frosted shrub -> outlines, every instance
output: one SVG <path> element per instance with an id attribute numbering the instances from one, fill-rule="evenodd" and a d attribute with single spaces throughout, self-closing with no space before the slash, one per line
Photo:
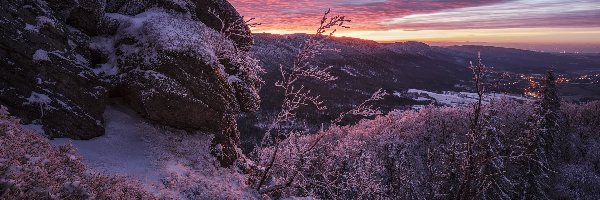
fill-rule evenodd
<path id="1" fill-rule="evenodd" d="M 22 127 L 17 119 L 9 116 L 3 105 L 0 109 L 0 199 L 155 199 L 152 195 L 146 192 L 139 184 L 128 180 L 124 177 L 107 176 L 87 171 L 85 167 L 75 154 L 72 146 L 68 145 L 57 147 L 50 144 L 47 139 L 31 130 Z"/>
<path id="2" fill-rule="evenodd" d="M 190 134 L 184 131 L 171 129 L 166 127 L 156 127 L 148 132 L 146 138 L 147 142 L 152 145 L 151 152 L 158 168 L 163 169 L 166 175 L 161 180 L 159 196 L 163 199 L 256 199 L 258 195 L 251 187 L 245 183 L 245 175 L 239 172 L 234 168 L 225 168 L 221 167 L 217 159 L 209 152 L 213 136 L 208 134 Z"/>
<path id="3" fill-rule="evenodd" d="M 419 111 L 394 112 L 382 117 L 364 121 L 352 126 L 337 127 L 312 135 L 294 134 L 280 142 L 279 153 L 281 157 L 275 160 L 272 169 L 272 182 L 281 183 L 293 178 L 288 187 L 280 188 L 275 194 L 282 196 L 311 196 L 330 199 L 447 199 L 455 195 L 462 179 L 461 168 L 462 162 L 465 158 L 463 147 L 467 139 L 464 133 L 469 130 L 469 107 L 449 108 L 427 107 Z M 578 125 L 569 129 L 570 140 L 580 141 L 574 144 L 578 150 L 572 162 L 558 163 L 557 171 L 544 172 L 557 179 L 546 179 L 546 187 L 557 188 L 547 194 L 548 198 L 593 199 L 598 196 L 599 168 L 598 143 L 600 135 L 597 124 L 600 118 L 597 112 L 600 102 L 578 105 L 565 103 L 564 110 L 570 122 Z M 511 183 L 503 196 L 513 199 L 536 194 L 531 191 L 523 191 L 528 183 L 526 161 L 537 160 L 529 152 L 523 142 L 535 142 L 531 138 L 535 132 L 535 126 L 530 122 L 535 116 L 535 104 L 528 102 L 519 102 L 508 100 L 502 100 L 481 108 L 486 113 L 494 109 L 493 120 L 484 120 L 485 127 L 494 127 L 499 134 L 503 146 L 490 145 L 501 150 L 498 154 L 503 156 L 503 175 Z M 266 153 L 275 151 L 275 147 L 263 148 Z M 474 184 L 486 183 L 484 179 L 475 179 Z"/>
<path id="4" fill-rule="evenodd" d="M 306 167 L 307 161 L 312 158 L 305 157 L 318 146 L 324 137 L 322 135 L 314 139 L 308 144 L 302 145 L 293 140 L 308 134 L 301 130 L 285 130 L 286 125 L 293 124 L 296 119 L 296 113 L 301 107 L 312 106 L 319 110 L 327 109 L 317 95 L 312 94 L 310 89 L 304 87 L 299 81 L 305 79 L 312 79 L 326 83 L 338 79 L 328 71 L 334 66 L 321 67 L 312 63 L 312 59 L 326 51 L 340 51 L 326 45 L 323 41 L 334 35 L 337 27 L 350 28 L 344 24 L 350 21 L 343 16 L 328 17 L 330 9 L 321 18 L 320 24 L 315 33 L 306 40 L 296 56 L 289 65 L 280 64 L 281 79 L 274 84 L 283 91 L 283 99 L 281 109 L 268 126 L 265 135 L 259 145 L 255 150 L 255 160 L 259 167 L 252 172 L 250 180 L 261 194 L 275 194 L 298 181 L 304 181 L 302 171 Z M 378 109 L 369 104 L 374 101 L 381 100 L 387 93 L 380 89 L 374 93 L 371 97 L 351 110 L 340 114 L 338 118 L 332 121 L 331 125 L 335 126 L 348 115 L 354 115 L 371 117 L 382 114 Z M 361 177 L 355 177 L 342 181 L 349 185 L 355 185 Z M 291 170 L 284 174 L 276 174 L 282 167 Z M 379 192 L 377 191 L 356 190 L 361 192 L 360 195 L 366 195 L 370 192 Z M 367 179 L 360 182 L 372 182 Z M 363 157 L 362 153 L 355 156 Z"/>

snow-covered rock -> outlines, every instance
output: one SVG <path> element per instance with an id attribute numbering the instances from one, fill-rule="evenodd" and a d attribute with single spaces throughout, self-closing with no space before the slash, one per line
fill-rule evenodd
<path id="1" fill-rule="evenodd" d="M 235 147 L 239 142 L 235 119 L 238 112 L 255 110 L 259 103 L 257 88 L 260 81 L 257 75 L 260 70 L 256 60 L 247 52 L 253 41 L 248 28 L 239 14 L 226 0 L 150 0 L 136 1 L 114 0 L 42 0 L 38 1 L 9 1 L 1 3 L 0 14 L 0 48 L 0 64 L 5 67 L 0 73 L 0 104 L 4 104 L 27 124 L 35 122 L 43 126 L 45 133 L 52 137 L 65 136 L 76 139 L 88 139 L 102 135 L 104 131 L 102 114 L 108 96 L 124 97 L 132 108 L 153 122 L 187 130 L 203 130 L 217 133 L 214 145 L 223 145 L 230 164 L 236 157 Z M 240 27 L 232 31 L 227 27 Z M 230 81 L 232 77 L 237 77 L 236 81 Z M 226 29 L 222 29 L 222 20 Z"/>
<path id="2" fill-rule="evenodd" d="M 0 6 L 0 65 L 2 69 L 0 73 L 0 103 L 6 105 L 10 111 L 20 118 L 24 124 L 39 123 L 44 125 L 44 132 L 51 136 L 65 136 L 81 139 L 87 139 L 103 134 L 102 113 L 104 106 L 105 87 L 97 82 L 97 78 L 89 69 L 89 63 L 84 62 L 90 58 L 89 50 L 85 47 L 89 40 L 89 36 L 74 28 L 70 28 L 64 20 L 64 16 L 57 12 L 54 8 L 76 7 L 76 4 L 70 4 L 66 1 L 3 1 Z M 54 3 L 62 3 L 61 7 Z"/>

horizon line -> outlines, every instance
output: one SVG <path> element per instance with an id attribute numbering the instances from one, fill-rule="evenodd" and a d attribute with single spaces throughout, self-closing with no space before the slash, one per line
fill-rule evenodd
<path id="1" fill-rule="evenodd" d="M 500 42 L 478 41 L 469 41 L 449 40 L 445 41 L 439 40 L 422 40 L 416 39 L 394 40 L 379 40 L 367 38 L 363 38 L 344 35 L 332 35 L 333 38 L 362 40 L 382 44 L 389 44 L 409 42 L 417 42 L 426 44 L 430 46 L 444 47 L 451 46 L 466 46 L 464 45 L 482 46 L 517 49 L 539 52 L 560 53 L 567 53 L 600 54 L 600 43 L 563 43 L 557 42 L 541 43 L 531 42 L 527 43 L 523 42 Z M 280 36 L 297 35 L 314 35 L 314 33 L 298 32 L 293 32 L 277 33 L 262 31 L 264 32 L 254 32 L 253 30 L 252 34 L 276 35 Z M 551 45 L 564 46 L 562 47 L 554 47 L 557 49 L 549 49 Z M 529 45 L 539 46 L 538 48 L 532 47 L 525 47 Z M 578 48 L 584 48 L 578 51 L 573 49 Z"/>

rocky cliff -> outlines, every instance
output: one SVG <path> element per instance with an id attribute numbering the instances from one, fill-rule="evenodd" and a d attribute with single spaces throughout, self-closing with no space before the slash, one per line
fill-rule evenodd
<path id="1" fill-rule="evenodd" d="M 100 136 L 104 133 L 102 114 L 108 98 L 115 97 L 123 98 L 133 109 L 155 123 L 192 131 L 197 130 L 215 132 L 214 151 L 219 154 L 223 164 L 229 164 L 238 157 L 235 149 L 239 142 L 239 133 L 234 125 L 237 114 L 242 111 L 252 111 L 257 108 L 260 100 L 256 91 L 260 81 L 257 74 L 261 69 L 247 51 L 253 42 L 248 28 L 236 10 L 226 0 L 0 0 L 0 104 L 5 105 L 26 124 L 42 124 L 45 134 L 51 137 L 68 137 L 76 139 L 88 139 Z"/>

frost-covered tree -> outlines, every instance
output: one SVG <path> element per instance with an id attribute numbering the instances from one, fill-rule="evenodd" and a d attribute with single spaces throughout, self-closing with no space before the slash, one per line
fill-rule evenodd
<path id="1" fill-rule="evenodd" d="M 505 143 L 505 133 L 496 126 L 499 124 L 497 116 L 499 112 L 496 108 L 492 107 L 483 115 L 483 128 L 481 134 L 478 138 L 479 147 L 477 153 L 478 176 L 477 183 L 477 197 L 484 199 L 510 199 L 513 188 L 513 184 L 511 179 L 507 174 L 507 165 L 509 156 L 505 154 L 512 149 Z"/>
<path id="2" fill-rule="evenodd" d="M 279 156 L 275 161 L 266 188 L 276 183 L 284 183 L 293 176 L 295 180 L 287 186 L 270 193 L 270 197 L 310 196 L 322 199 L 456 199 L 458 188 L 464 177 L 462 161 L 465 157 L 464 146 L 467 140 L 465 132 L 469 132 L 471 107 L 426 107 L 418 111 L 396 111 L 372 120 L 364 120 L 355 125 L 330 128 L 315 134 L 295 134 L 280 141 Z M 481 122 L 483 139 L 478 139 L 475 146 L 476 163 L 473 178 L 473 196 L 469 199 L 507 199 L 503 192 L 511 199 L 597 199 L 600 195 L 600 177 L 596 170 L 600 159 L 598 133 L 600 122 L 598 110 L 600 101 L 583 105 L 565 104 L 563 108 L 573 127 L 570 131 L 576 135 L 578 160 L 563 162 L 551 171 L 544 160 L 543 148 L 540 142 L 535 103 L 500 100 L 488 105 L 484 105 Z M 479 146 L 492 146 L 490 151 L 481 151 Z M 262 148 L 267 156 L 275 148 Z M 498 163 L 503 165 L 493 166 Z"/>
<path id="3" fill-rule="evenodd" d="M 470 68 L 473 73 L 473 80 L 475 89 L 477 96 L 477 101 L 473 104 L 471 113 L 469 117 L 470 124 L 469 125 L 469 130 L 466 136 L 466 140 L 464 148 L 465 154 L 461 164 L 462 164 L 461 169 L 462 180 L 460 180 L 459 187 L 455 195 L 455 199 L 470 199 L 475 197 L 477 193 L 475 180 L 477 180 L 478 170 L 477 163 L 477 148 L 476 146 L 482 131 L 482 126 L 480 122 L 481 118 L 483 97 L 485 93 L 484 81 L 486 69 L 482 62 L 480 53 L 478 52 L 477 62 L 474 65 L 471 61 Z"/>
<path id="4" fill-rule="evenodd" d="M 556 85 L 556 79 L 553 71 L 548 71 L 542 89 L 539 110 L 540 119 L 539 124 L 541 137 L 543 138 L 546 151 L 552 156 L 552 160 L 558 159 L 562 150 L 561 146 L 564 146 L 565 138 L 562 128 L 563 128 L 563 119 L 560 108 L 561 102 Z"/>
<path id="5" fill-rule="evenodd" d="M 307 168 L 317 167 L 320 162 L 310 155 L 325 143 L 324 139 L 327 135 L 321 132 L 308 143 L 299 143 L 298 139 L 308 134 L 305 130 L 286 130 L 284 126 L 295 122 L 297 111 L 302 107 L 313 106 L 320 111 L 328 108 L 323 104 L 318 95 L 311 94 L 311 90 L 300 83 L 303 79 L 313 79 L 326 83 L 338 79 L 328 71 L 334 66 L 323 67 L 314 64 L 312 59 L 326 51 L 340 51 L 323 42 L 334 34 L 338 28 L 350 28 L 344 24 L 350 21 L 343 16 L 337 16 L 329 17 L 330 11 L 328 9 L 320 20 L 320 24 L 315 33 L 306 40 L 293 60 L 289 65 L 280 64 L 281 79 L 274 84 L 283 91 L 283 98 L 281 109 L 270 124 L 259 146 L 255 149 L 257 161 L 259 168 L 251 175 L 250 182 L 254 183 L 256 188 L 261 194 L 270 195 L 280 192 L 293 184 L 305 185 L 309 182 L 316 185 L 315 179 L 307 178 L 303 170 Z M 347 116 L 351 115 L 369 117 L 382 114 L 377 107 L 371 106 L 372 102 L 383 99 L 387 94 L 384 90 L 378 89 L 371 97 L 347 112 L 340 113 L 338 117 L 330 122 L 330 127 L 335 127 Z M 345 181 L 341 179 L 335 180 L 342 183 L 352 185 L 351 187 L 367 186 L 377 188 L 365 177 L 353 177 Z M 337 174 L 350 170 L 343 166 L 352 167 L 357 165 L 354 163 L 340 163 L 342 167 L 328 172 L 328 174 Z M 324 181 L 333 181 L 322 175 L 317 175 L 316 179 L 324 179 Z M 364 154 L 352 154 L 359 160 Z M 360 190 L 362 195 L 367 195 L 367 190 Z M 359 178 L 360 182 L 353 178 Z"/>
<path id="6" fill-rule="evenodd" d="M 306 89 L 304 85 L 298 84 L 298 81 L 304 79 L 314 79 L 325 82 L 336 80 L 338 78 L 330 74 L 329 70 L 332 66 L 324 67 L 311 64 L 311 59 L 325 51 L 330 50 L 337 50 L 323 45 L 323 40 L 333 35 L 338 27 L 349 28 L 343 24 L 350 21 L 343 16 L 328 17 L 330 10 L 328 10 L 321 19 L 320 24 L 315 34 L 306 40 L 293 62 L 288 66 L 280 64 L 281 79 L 274 84 L 283 91 L 283 99 L 281 109 L 269 126 L 256 152 L 258 158 L 269 157 L 265 163 L 258 163 L 265 166 L 263 170 L 258 170 L 253 178 L 252 182 L 256 182 L 256 188 L 263 193 L 267 193 L 280 187 L 286 186 L 293 181 L 293 177 L 280 186 L 272 187 L 265 189 L 263 188 L 271 175 L 271 171 L 279 154 L 280 140 L 290 135 L 280 129 L 282 124 L 291 122 L 295 119 L 297 110 L 302 107 L 312 105 L 321 110 L 327 109 L 317 95 L 313 95 L 310 89 Z M 258 149 L 265 147 L 270 147 L 272 145 L 274 150 L 266 155 Z"/>
<path id="7" fill-rule="evenodd" d="M 482 62 L 480 53 L 478 53 L 477 61 L 475 64 L 471 63 L 470 69 L 472 69 L 474 85 L 477 95 L 477 101 L 473 104 L 470 116 L 469 131 L 466 136 L 466 142 L 464 148 L 465 153 L 462 161 L 460 186 L 456 192 L 455 199 L 471 199 L 475 198 L 488 199 L 509 199 L 512 192 L 512 184 L 510 178 L 506 173 L 506 169 L 508 154 L 510 147 L 505 144 L 505 133 L 498 127 L 497 119 L 498 111 L 492 106 L 484 107 L 483 100 L 486 90 L 485 78 L 487 74 L 487 68 Z"/>
<path id="8" fill-rule="evenodd" d="M 517 141 L 522 148 L 518 149 L 516 154 L 518 158 L 516 162 L 515 170 L 519 172 L 515 176 L 516 181 L 515 192 L 516 197 L 528 199 L 549 199 L 548 193 L 551 169 L 549 164 L 547 152 L 545 147 L 545 143 L 543 139 L 537 122 L 538 114 L 534 112 L 532 116 L 528 117 L 527 124 L 522 134 L 517 137 Z"/>

